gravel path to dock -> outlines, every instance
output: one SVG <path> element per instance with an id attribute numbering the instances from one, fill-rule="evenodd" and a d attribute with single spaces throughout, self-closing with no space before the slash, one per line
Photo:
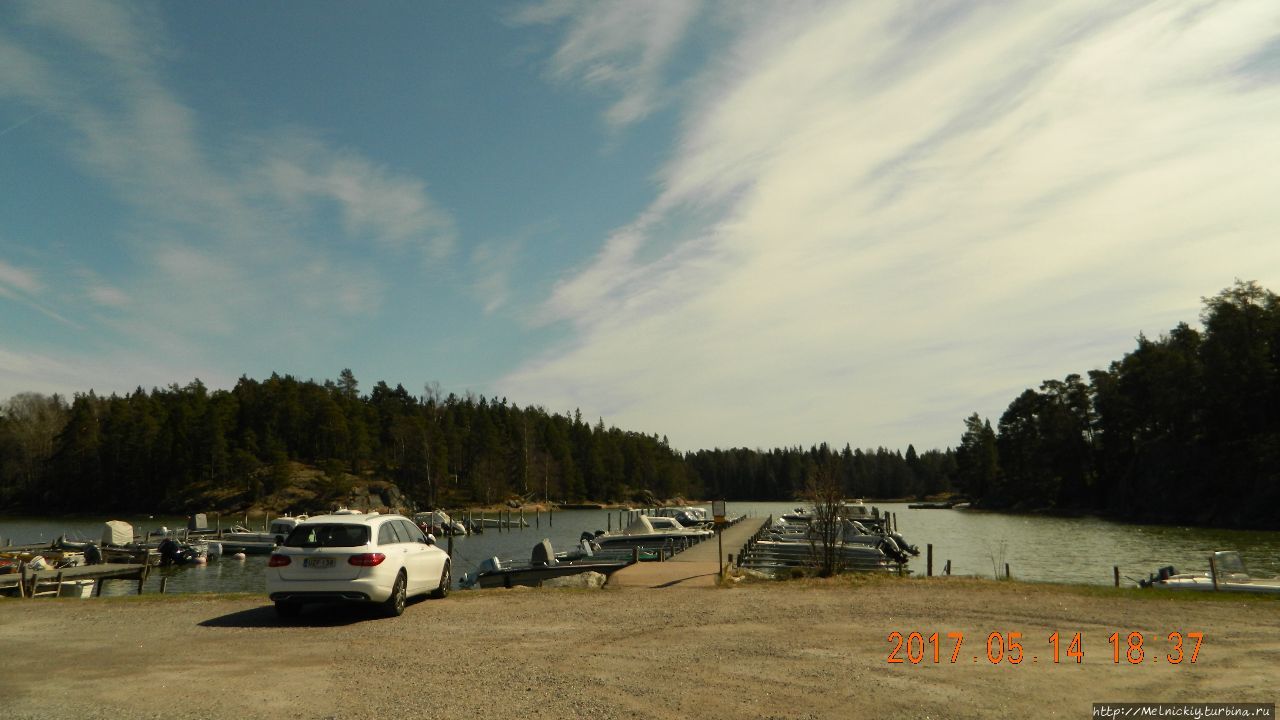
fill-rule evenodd
<path id="1" fill-rule="evenodd" d="M 341 607 L 310 607 L 297 622 L 281 624 L 263 597 L 158 596 L 80 600 L 0 600 L 0 718 L 21 718 L 277 718 L 876 718 L 1091 717 L 1091 703 L 1105 701 L 1276 702 L 1280 670 L 1280 600 L 1158 596 L 1140 591 L 1087 590 L 963 579 L 875 579 L 752 584 L 730 588 L 606 589 L 602 591 L 527 589 L 458 592 L 443 600 L 415 602 L 401 618 L 387 619 Z M 890 663 L 894 632 L 940 635 L 939 663 L 926 640 L 921 664 L 910 663 L 907 644 L 895 655 L 906 662 Z M 1170 632 L 1204 634 L 1195 663 L 1189 662 L 1195 639 L 1185 640 L 1182 664 L 1171 664 Z M 1129 664 L 1128 633 L 1143 633 L 1143 661 Z M 997 665 L 988 660 L 988 636 L 998 631 L 1004 657 Z M 1067 655 L 1073 634 L 1081 633 L 1083 662 Z M 1108 636 L 1119 631 L 1121 662 L 1115 664 Z M 1022 644 L 1022 663 L 1012 664 L 1011 638 Z M 964 633 L 956 663 L 949 633 Z M 1057 663 L 1048 639 L 1056 631 L 1062 639 Z"/>

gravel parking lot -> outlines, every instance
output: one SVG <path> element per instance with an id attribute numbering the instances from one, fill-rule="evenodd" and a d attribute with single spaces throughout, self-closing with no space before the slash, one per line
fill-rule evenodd
<path id="1" fill-rule="evenodd" d="M 314 607 L 293 623 L 281 623 L 263 597 L 157 596 L 112 599 L 0 601 L 0 718 L 434 718 L 477 717 L 622 718 L 817 718 L 1090 717 L 1093 701 L 1275 702 L 1280 661 L 1280 600 L 1154 597 L 1139 591 L 1084 591 L 1060 587 L 957 579 L 912 580 L 761 582 L 733 588 L 608 589 L 600 591 L 527 589 L 456 592 L 445 600 L 414 602 L 401 618 L 389 619 L 344 607 Z M 933 663 L 933 644 L 906 642 L 891 664 L 892 632 L 939 634 L 939 662 Z M 1195 639 L 1186 639 L 1182 664 L 1171 664 L 1170 632 L 1204 634 L 1195 664 L 1189 661 Z M 1128 633 L 1143 633 L 1143 662 L 1129 663 Z M 1066 655 L 1073 634 L 1081 633 L 1083 662 Z M 988 656 L 988 637 L 1001 632 L 992 649 L 1005 651 L 997 665 Z M 1120 632 L 1120 664 L 1113 662 L 1112 632 Z M 1056 631 L 1062 640 L 1055 664 L 1049 638 Z M 1012 641 L 1022 644 L 1022 663 L 1012 664 Z M 947 633 L 964 633 L 960 651 Z"/>

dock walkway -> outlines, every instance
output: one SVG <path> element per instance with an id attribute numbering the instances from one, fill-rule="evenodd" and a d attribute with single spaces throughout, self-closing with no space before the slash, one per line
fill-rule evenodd
<path id="1" fill-rule="evenodd" d="M 664 562 L 635 563 L 612 573 L 607 584 L 612 587 L 633 587 L 660 588 L 676 586 L 685 587 L 714 587 L 719 573 L 719 547 L 722 543 L 725 554 L 737 554 L 745 543 L 766 523 L 766 518 L 748 517 L 723 531 L 722 542 L 712 538 L 700 543 Z"/>
<path id="2" fill-rule="evenodd" d="M 118 579 L 137 580 L 143 577 L 147 567 L 140 564 L 105 563 L 94 565 L 76 566 L 58 569 L 48 568 L 35 572 L 26 568 L 25 581 L 28 587 L 34 587 L 37 579 L 40 585 L 55 582 L 59 575 L 64 583 L 85 579 L 93 579 L 96 583 L 95 591 L 99 591 L 102 581 L 108 579 Z M 0 574 L 0 593 L 11 591 L 17 588 L 22 577 L 19 573 Z"/>

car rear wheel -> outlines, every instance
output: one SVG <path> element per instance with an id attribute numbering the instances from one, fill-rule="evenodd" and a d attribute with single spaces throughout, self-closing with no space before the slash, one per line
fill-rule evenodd
<path id="1" fill-rule="evenodd" d="M 391 617 L 396 617 L 402 615 L 405 609 L 407 598 L 407 585 L 405 573 L 402 570 L 397 576 L 392 588 L 391 594 L 383 605 L 383 609 L 386 614 Z"/>
<path id="2" fill-rule="evenodd" d="M 450 589 L 451 579 L 450 562 L 446 561 L 443 568 L 440 583 L 437 589 L 430 593 L 430 597 L 434 599 L 441 599 L 447 597 Z"/>

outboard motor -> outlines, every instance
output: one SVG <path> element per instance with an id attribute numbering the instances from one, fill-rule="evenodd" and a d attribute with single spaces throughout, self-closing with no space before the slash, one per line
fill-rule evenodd
<path id="1" fill-rule="evenodd" d="M 531 564 L 535 566 L 550 566 L 558 564 L 549 539 L 545 538 L 533 547 L 531 558 Z"/>
<path id="2" fill-rule="evenodd" d="M 901 549 L 915 556 L 919 556 L 919 548 L 908 543 L 902 535 L 896 532 L 889 533 L 889 535 Z"/>
<path id="3" fill-rule="evenodd" d="M 889 536 L 885 536 L 879 546 L 879 547 L 885 555 L 897 562 L 906 562 L 909 556 L 902 550 L 894 539 Z"/>
<path id="4" fill-rule="evenodd" d="M 468 589 L 474 587 L 478 584 L 480 575 L 491 572 L 496 572 L 502 570 L 502 564 L 498 557 L 492 557 L 483 561 L 477 566 L 473 572 L 465 573 L 460 580 L 460 587 Z"/>
<path id="5" fill-rule="evenodd" d="M 1156 574 L 1150 575 L 1147 580 L 1138 580 L 1140 587 L 1149 588 L 1154 586 L 1158 582 L 1164 581 L 1177 574 L 1178 574 L 1174 566 L 1166 566 L 1158 569 Z"/>
<path id="6" fill-rule="evenodd" d="M 180 547 L 178 543 L 171 538 L 166 538 L 159 544 L 158 548 L 161 558 L 161 565 L 168 566 L 181 562 L 180 557 Z"/>
<path id="7" fill-rule="evenodd" d="M 580 542 L 585 542 L 590 543 L 594 541 L 596 535 L 589 531 L 584 531 L 580 536 Z"/>
<path id="8" fill-rule="evenodd" d="M 84 554 L 87 565 L 94 565 L 103 563 L 102 553 L 95 543 L 89 541 L 84 548 Z"/>

